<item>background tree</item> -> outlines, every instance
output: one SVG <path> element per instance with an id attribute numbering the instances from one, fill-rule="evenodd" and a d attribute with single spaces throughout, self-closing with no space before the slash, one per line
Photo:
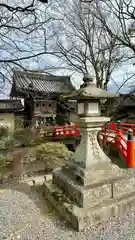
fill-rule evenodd
<path id="1" fill-rule="evenodd" d="M 135 21 L 135 4 L 134 0 L 118 0 L 108 1 L 100 0 L 102 1 L 93 0 L 95 6 L 95 10 L 90 12 L 97 18 L 110 36 L 111 37 L 115 38 L 117 42 L 117 45 L 121 51 L 126 51 L 127 55 L 127 57 L 125 60 L 125 64 L 130 66 L 129 67 L 130 71 L 128 74 L 125 72 L 124 78 L 119 90 L 124 86 L 128 87 L 130 90 L 130 88 L 135 86 L 134 82 L 135 70 L 133 66 L 134 66 L 135 56 Z"/>
<path id="2" fill-rule="evenodd" d="M 53 46 L 52 41 L 54 36 L 53 25 L 53 21 L 57 20 L 54 15 L 54 11 L 51 12 L 51 5 L 53 4 L 53 0 L 52 0 L 47 4 L 42 4 L 48 1 L 32 0 L 16 0 L 12 1 L 1 1 L 0 6 L 0 57 L 0 89 L 2 93 L 5 83 L 11 83 L 11 76 L 13 68 L 18 67 L 27 70 L 32 67 L 31 66 L 30 62 L 40 61 L 40 57 L 48 54 L 52 55 Z M 54 1 L 54 7 L 56 2 Z"/>
<path id="3" fill-rule="evenodd" d="M 95 11 L 93 11 L 93 15 L 97 17 L 97 19 L 101 21 L 103 28 L 104 26 L 109 35 L 116 38 L 121 46 L 124 46 L 130 49 L 135 53 L 135 46 L 134 42 L 135 32 L 135 4 L 134 0 L 116 0 L 108 1 L 110 0 L 105 1 L 103 0 L 99 1 L 97 0 L 93 0 L 95 5 Z"/>
<path id="4" fill-rule="evenodd" d="M 83 74 L 93 74 L 96 78 L 96 82 L 98 87 L 107 89 L 107 85 L 111 77 L 112 72 L 118 67 L 126 56 L 126 51 L 123 52 L 119 50 L 119 46 L 117 44 L 117 39 L 109 34 L 106 29 L 98 18 L 92 14 L 92 11 L 95 11 L 95 3 L 82 2 L 81 0 L 77 0 L 75 1 L 71 0 L 69 1 L 64 1 L 61 6 L 61 9 L 59 9 L 60 14 L 63 21 L 60 21 L 60 30 L 58 35 L 57 33 L 57 44 L 56 51 L 59 51 L 58 57 L 64 62 L 63 66 L 68 68 L 73 71 Z"/>

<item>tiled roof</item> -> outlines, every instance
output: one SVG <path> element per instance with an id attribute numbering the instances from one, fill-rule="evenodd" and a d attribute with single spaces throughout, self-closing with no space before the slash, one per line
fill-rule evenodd
<path id="1" fill-rule="evenodd" d="M 0 98 L 0 112 L 14 112 L 23 110 L 23 106 L 20 100 L 15 100 L 5 99 L 7 100 L 3 99 L 1 100 Z"/>
<path id="2" fill-rule="evenodd" d="M 13 86 L 11 92 L 11 96 L 13 96 L 13 92 L 15 91 L 18 92 L 22 92 L 29 91 L 30 87 L 34 92 L 40 93 L 38 92 L 47 93 L 61 93 L 70 92 L 74 89 L 69 77 L 65 76 L 60 76 L 46 75 L 45 73 L 33 72 L 29 72 L 23 71 L 25 72 L 18 71 L 14 71 L 13 80 L 14 89 L 13 91 Z"/>

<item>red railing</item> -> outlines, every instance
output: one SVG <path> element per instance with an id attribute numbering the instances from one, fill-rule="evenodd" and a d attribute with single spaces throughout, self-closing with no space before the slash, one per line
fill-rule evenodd
<path id="1" fill-rule="evenodd" d="M 109 130 L 116 131 L 119 129 L 117 128 L 122 129 L 120 130 L 124 133 L 127 132 L 128 129 L 132 129 L 133 131 L 133 135 L 135 135 L 135 124 L 125 123 L 114 122 L 110 122 L 105 125 L 103 127 L 104 130 L 105 126 L 107 126 L 105 127 Z"/>
<path id="2" fill-rule="evenodd" d="M 66 136 L 80 136 L 80 130 L 78 125 L 74 125 L 72 126 L 63 126 L 62 128 L 60 127 L 54 127 L 53 132 L 54 135 L 57 136 L 63 135 Z"/>
<path id="3" fill-rule="evenodd" d="M 115 143 L 116 149 L 118 149 L 121 153 L 126 161 L 127 162 L 128 161 L 127 158 L 127 141 L 129 140 L 125 140 L 121 135 L 118 135 L 115 139 Z"/>
<path id="4" fill-rule="evenodd" d="M 100 142 L 102 147 L 106 146 L 109 144 L 113 144 L 117 151 L 121 153 L 121 154 L 125 160 L 129 168 L 130 167 L 134 167 L 134 143 L 133 136 L 135 132 L 135 124 L 119 123 L 114 122 L 110 122 L 103 126 L 100 132 Z M 132 129 L 131 139 L 128 139 L 127 129 Z M 124 138 L 124 135 L 126 134 L 127 139 Z"/>
<path id="5" fill-rule="evenodd" d="M 44 136 L 48 136 L 48 137 L 50 136 L 55 138 L 56 137 L 64 137 L 68 136 L 75 137 L 80 136 L 80 129 L 79 125 L 73 125 L 63 126 L 59 126 L 55 125 L 57 126 L 45 127 L 41 130 Z"/>

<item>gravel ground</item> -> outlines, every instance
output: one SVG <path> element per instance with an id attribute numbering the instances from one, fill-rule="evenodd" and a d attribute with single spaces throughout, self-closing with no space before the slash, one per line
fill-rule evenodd
<path id="1" fill-rule="evenodd" d="M 111 218 L 108 222 L 100 224 L 95 227 L 91 227 L 79 233 L 75 232 L 69 225 L 61 221 L 52 210 L 52 209 L 48 207 L 45 199 L 43 205 L 43 199 L 36 193 L 28 191 L 22 191 L 7 189 L 6 191 L 0 190 L 0 240 L 5 240 L 3 239 L 12 240 L 18 240 L 16 239 L 25 240 L 74 240 L 124 240 L 135 240 L 135 209 L 130 209 L 126 215 L 121 218 Z"/>

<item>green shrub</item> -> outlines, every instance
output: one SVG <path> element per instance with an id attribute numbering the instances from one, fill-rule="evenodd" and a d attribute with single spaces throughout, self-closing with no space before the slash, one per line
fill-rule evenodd
<path id="1" fill-rule="evenodd" d="M 15 140 L 11 137 L 12 138 L 5 139 L 4 146 L 4 148 L 8 150 L 12 150 L 12 149 L 15 145 Z"/>
<path id="2" fill-rule="evenodd" d="M 60 167 L 68 162 L 72 154 L 73 153 L 69 151 L 65 145 L 57 142 L 47 142 L 49 143 L 45 143 L 38 146 L 36 150 L 36 160 L 38 161 L 42 161 L 44 162 L 46 171 L 51 171 L 56 168 L 59 167 Z"/>
<path id="3" fill-rule="evenodd" d="M 24 129 L 22 128 L 20 129 L 16 129 L 13 133 L 13 138 L 16 144 L 21 145 L 28 146 L 31 140 L 31 134 L 30 129 L 26 128 L 28 129 L 24 128 Z"/>
<path id="4" fill-rule="evenodd" d="M 37 136 L 35 136 L 34 131 L 32 129 L 28 128 L 21 128 L 23 129 L 18 129 L 14 131 L 13 136 L 14 140 L 17 144 L 27 146 L 25 147 L 30 146 L 32 146 L 37 145 L 41 143 L 43 141 L 39 135 Z"/>
<path id="5" fill-rule="evenodd" d="M 11 150 L 15 145 L 15 141 L 13 137 L 13 132 L 11 131 L 9 131 L 7 136 L 2 137 L 0 140 L 0 149 Z"/>
<path id="6" fill-rule="evenodd" d="M 0 139 L 4 137 L 7 137 L 9 133 L 9 128 L 6 126 L 0 126 Z"/>
<path id="7" fill-rule="evenodd" d="M 32 146 L 37 145 L 38 145 L 44 142 L 44 138 L 43 140 L 40 135 L 36 136 L 34 134 L 33 139 L 31 143 Z"/>
<path id="8" fill-rule="evenodd" d="M 8 171 L 8 167 L 10 163 L 9 156 L 0 156 L 0 175 L 1 175 Z"/>

